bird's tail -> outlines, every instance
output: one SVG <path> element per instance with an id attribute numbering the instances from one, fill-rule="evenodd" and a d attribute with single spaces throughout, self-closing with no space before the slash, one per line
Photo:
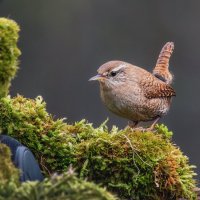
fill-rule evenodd
<path id="1" fill-rule="evenodd" d="M 174 43 L 172 42 L 167 42 L 163 47 L 160 53 L 155 67 L 153 71 L 154 76 L 155 76 L 161 80 L 167 83 L 167 84 L 171 84 L 173 80 L 173 76 L 170 72 L 168 68 L 169 68 L 169 60 L 173 52 L 174 48 Z"/>

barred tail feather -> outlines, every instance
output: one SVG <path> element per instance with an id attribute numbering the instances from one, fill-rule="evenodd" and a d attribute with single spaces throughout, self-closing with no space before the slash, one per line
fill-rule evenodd
<path id="1" fill-rule="evenodd" d="M 155 76 L 161 80 L 167 83 L 167 84 L 171 84 L 173 79 L 173 75 L 169 72 L 169 61 L 174 49 L 174 43 L 172 42 L 167 42 L 163 47 L 160 53 L 155 67 L 153 71 L 154 76 Z"/>

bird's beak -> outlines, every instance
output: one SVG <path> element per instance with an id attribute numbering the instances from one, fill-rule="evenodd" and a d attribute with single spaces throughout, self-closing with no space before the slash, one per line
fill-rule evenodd
<path id="1" fill-rule="evenodd" d="M 89 79 L 89 81 L 93 81 L 100 80 L 103 78 L 104 78 L 104 76 L 100 74 L 96 74 L 98 75 L 92 77 L 92 78 Z"/>

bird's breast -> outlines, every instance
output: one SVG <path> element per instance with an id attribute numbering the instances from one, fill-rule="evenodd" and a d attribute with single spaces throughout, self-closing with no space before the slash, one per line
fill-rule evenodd
<path id="1" fill-rule="evenodd" d="M 115 88 L 107 88 L 102 85 L 99 87 L 101 87 L 100 92 L 101 90 L 101 98 L 103 102 L 110 111 L 116 114 L 125 118 L 131 119 L 134 118 L 138 118 L 137 116 L 139 113 L 139 109 L 142 108 L 142 103 L 141 105 L 142 98 L 141 100 L 142 92 L 139 88 L 136 87 L 133 91 L 131 88 L 126 88 L 125 90 L 125 85 L 119 86 Z"/>
<path id="2" fill-rule="evenodd" d="M 126 89 L 122 88 L 125 87 L 125 86 L 119 86 L 115 88 L 107 88 L 103 86 L 105 85 L 100 85 L 101 97 L 101 98 L 103 102 L 110 111 L 122 117 L 135 121 L 148 121 L 153 119 L 158 116 L 162 116 L 162 115 L 166 114 L 169 109 L 170 101 L 170 99 L 162 98 L 148 99 L 144 96 L 143 92 L 140 87 L 134 86 L 130 88 L 126 85 Z"/>

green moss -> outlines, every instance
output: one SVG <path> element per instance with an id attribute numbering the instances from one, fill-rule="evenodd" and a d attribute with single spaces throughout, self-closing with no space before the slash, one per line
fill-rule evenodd
<path id="1" fill-rule="evenodd" d="M 0 143 L 0 199 L 5 199 L 13 193 L 19 184 L 19 171 L 16 169 L 11 160 L 11 153 L 9 148 L 4 144 Z"/>
<path id="2" fill-rule="evenodd" d="M 147 200 L 160 199 L 164 200 L 181 198 L 190 199 L 196 199 L 196 195 L 193 191 L 195 184 L 193 166 L 189 165 L 188 158 L 182 153 L 178 147 L 171 142 L 172 133 L 163 125 L 157 125 L 155 133 L 135 131 L 129 128 L 123 130 L 119 130 L 114 126 L 110 132 L 104 122 L 100 127 L 95 128 L 84 120 L 71 125 L 66 123 L 61 119 L 55 120 L 46 110 L 46 105 L 40 96 L 34 100 L 18 96 L 14 98 L 6 97 L 9 92 L 10 83 L 18 68 L 18 58 L 20 52 L 16 45 L 17 44 L 19 27 L 14 21 L 3 18 L 0 18 L 0 126 L 2 131 L 17 139 L 23 144 L 29 147 L 35 155 L 39 162 L 44 174 L 51 175 L 55 172 L 61 173 L 66 171 L 70 164 L 76 169 L 77 177 L 98 183 L 115 193 L 122 199 L 149 199 Z M 4 161 L 0 164 L 2 169 L 8 168 L 5 174 L 0 170 L 0 199 L 13 195 L 11 199 L 39 199 L 56 199 L 60 195 L 59 199 L 82 199 L 82 195 L 90 195 L 83 199 L 115 199 L 97 186 L 67 175 L 50 178 L 40 183 L 34 182 L 26 183 L 19 187 L 18 184 L 18 174 L 15 168 L 11 167 L 10 156 L 9 149 L 1 146 L 6 149 L 1 151 Z M 6 166 L 5 158 L 9 158 Z M 99 194 L 94 198 L 93 194 Z"/>
<path id="3" fill-rule="evenodd" d="M 73 173 L 72 169 L 69 170 L 69 172 L 59 176 L 54 174 L 52 177 L 48 178 L 41 182 L 32 182 L 28 181 L 21 184 L 19 182 L 19 170 L 15 168 L 11 160 L 11 153 L 9 148 L 4 144 L 0 143 L 0 200 L 27 200 L 58 200 L 56 199 L 63 200 L 87 200 L 118 200 L 115 196 L 111 194 L 104 189 L 93 183 L 82 180 L 76 177 Z"/>
<path id="4" fill-rule="evenodd" d="M 11 81 L 14 77 L 18 68 L 18 58 L 20 54 L 20 50 L 17 48 L 18 34 L 19 30 L 19 26 L 12 20 L 4 18 L 0 18 L 0 97 L 2 97 L 6 96 L 9 92 L 10 83 Z"/>
<path id="5" fill-rule="evenodd" d="M 55 175 L 50 178 L 46 178 L 44 181 L 40 182 L 26 182 L 21 185 L 10 198 L 10 199 L 21 200 L 21 199 L 26 200 L 57 200 L 57 199 L 62 200 L 118 200 L 114 196 L 109 193 L 104 189 L 99 187 L 95 184 L 82 180 L 78 179 L 75 175 L 66 173 L 66 174 L 61 175 L 59 176 Z"/>
<path id="6" fill-rule="evenodd" d="M 74 153 L 75 153 L 73 145 L 77 140 L 69 133 L 71 132 L 66 130 L 72 128 L 64 123 L 63 124 L 63 120 L 58 120 L 54 121 L 51 115 L 46 112 L 45 103 L 43 102 L 41 97 L 38 97 L 34 100 L 30 99 L 26 99 L 21 96 L 16 96 L 18 97 L 12 99 L 9 97 L 1 99 L 0 104 L 0 112 L 2 111 L 0 119 L 0 126 L 3 132 L 7 132 L 10 135 L 16 138 L 25 145 L 29 147 L 35 154 L 40 163 L 42 168 L 45 172 L 50 174 L 53 172 L 61 172 L 67 169 L 69 163 L 74 163 Z"/>
<path id="7" fill-rule="evenodd" d="M 52 116 L 46 112 L 45 104 L 39 96 L 35 100 L 23 98 L 21 95 L 14 98 L 2 98 L 0 102 L 0 127 L 10 135 L 16 138 L 29 147 L 34 153 L 39 161 L 42 168 L 45 173 L 50 174 L 54 172 L 64 172 L 71 163 L 75 168 L 80 178 L 86 178 L 107 187 L 111 191 L 117 193 L 121 198 L 132 199 L 162 199 L 177 199 L 181 197 L 188 199 L 193 199 L 197 198 L 193 190 L 195 186 L 193 167 L 188 164 L 188 158 L 182 154 L 178 147 L 172 143 L 170 139 L 172 134 L 164 125 L 158 125 L 155 133 L 134 131 L 129 128 L 123 130 L 119 130 L 114 126 L 110 132 L 104 123 L 97 129 L 83 120 L 72 125 L 64 123 L 63 120 L 53 120 Z"/>

